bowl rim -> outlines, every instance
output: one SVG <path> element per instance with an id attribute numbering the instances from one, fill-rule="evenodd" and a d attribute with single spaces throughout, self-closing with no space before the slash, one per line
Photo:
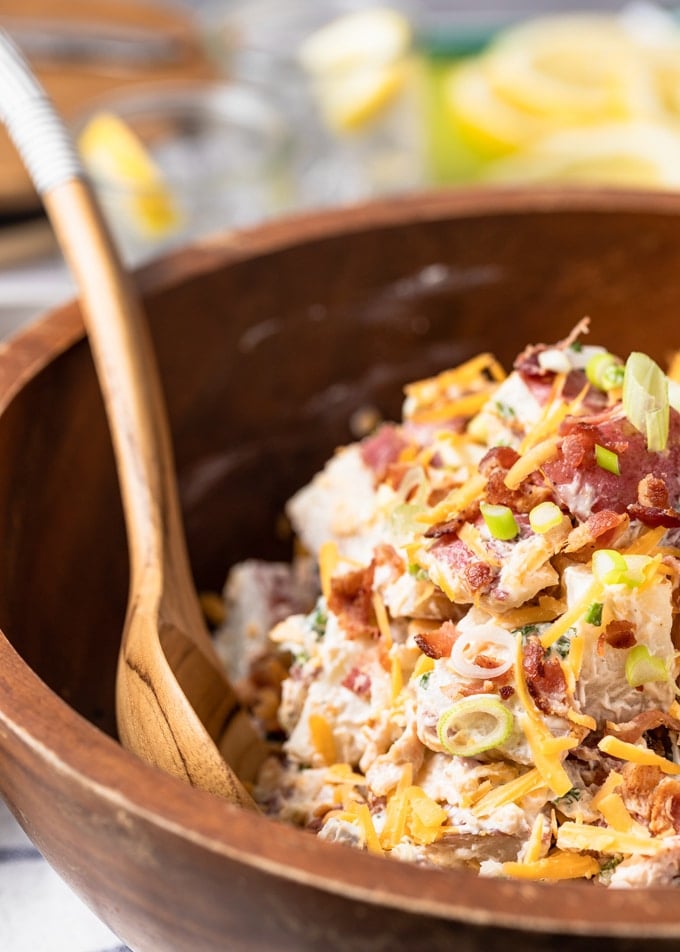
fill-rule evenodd
<path id="1" fill-rule="evenodd" d="M 558 885 L 482 878 L 463 870 L 440 871 L 386 860 L 358 851 L 348 851 L 338 872 L 338 847 L 219 800 L 143 763 L 75 711 L 39 678 L 0 630 L 0 754 L 8 736 L 74 785 L 94 795 L 119 814 L 155 825 L 206 850 L 275 876 L 373 905 L 480 926 L 491 925 L 530 931 L 596 936 L 680 937 L 680 914 L 673 914 L 678 889 L 669 887 L 623 890 L 598 889 L 596 903 L 583 902 L 592 886 L 567 881 Z M 175 251 L 135 272 L 142 294 L 169 288 L 218 267 L 317 241 L 381 227 L 400 226 L 412 221 L 503 215 L 563 213 L 662 213 L 680 219 L 680 195 L 619 190 L 487 188 L 476 190 L 435 192 L 284 218 L 240 233 L 228 232 Z M 54 309 L 9 339 L 0 352 L 0 415 L 4 413 L 18 392 L 50 362 L 81 339 L 84 334 L 76 299 Z"/>

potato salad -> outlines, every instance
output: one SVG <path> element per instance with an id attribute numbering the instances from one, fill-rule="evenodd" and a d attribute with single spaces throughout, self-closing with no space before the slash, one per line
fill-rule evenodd
<path id="1" fill-rule="evenodd" d="M 646 354 L 634 352 L 625 361 L 588 340 L 585 320 L 557 345 L 530 345 L 518 356 L 509 375 L 490 353 L 406 387 L 401 423 L 380 422 L 356 442 L 338 449 L 323 470 L 291 499 L 286 510 L 297 541 L 292 565 L 248 561 L 232 569 L 226 587 L 227 619 L 216 638 L 233 676 L 266 732 L 282 738 L 281 749 L 264 764 L 254 793 L 265 813 L 301 826 L 325 840 L 422 865 L 470 868 L 483 876 L 555 881 L 582 877 L 613 887 L 673 884 L 680 879 L 680 705 L 677 700 L 680 653 L 680 395 L 673 364 L 666 373 Z"/>

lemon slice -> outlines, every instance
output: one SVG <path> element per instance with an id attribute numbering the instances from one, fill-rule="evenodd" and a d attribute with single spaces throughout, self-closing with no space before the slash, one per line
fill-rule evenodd
<path id="1" fill-rule="evenodd" d="M 316 75 L 352 69 L 370 64 L 393 63 L 408 50 L 411 42 L 411 29 L 408 20 L 398 12 L 388 8 L 377 7 L 361 10 L 335 19 L 310 35 L 301 45 L 298 54 L 300 63 L 309 72 Z"/>
<path id="2" fill-rule="evenodd" d="M 112 113 L 100 112 L 91 119 L 78 138 L 78 145 L 83 160 L 93 177 L 104 185 L 120 190 L 117 202 L 128 213 L 127 218 L 143 236 L 151 238 L 162 238 L 178 230 L 182 218 L 160 171 L 139 139 L 124 121 Z"/>
<path id="3" fill-rule="evenodd" d="M 511 153 L 533 141 L 545 132 L 556 128 L 556 124 L 548 120 L 541 120 L 531 113 L 508 102 L 499 96 L 492 87 L 486 74 L 483 61 L 478 59 L 451 68 L 442 80 L 443 86 L 442 100 L 447 118 L 452 127 L 452 133 L 458 136 L 482 158 L 491 158 Z"/>
<path id="4" fill-rule="evenodd" d="M 337 133 L 354 132 L 370 126 L 394 103 L 407 84 L 412 68 L 408 54 L 411 42 L 411 29 L 408 20 L 395 10 L 377 7 L 363 10 L 336 19 L 308 37 L 298 51 L 299 61 L 310 77 L 320 111 L 328 126 Z"/>
<path id="5" fill-rule="evenodd" d="M 489 167 L 485 175 L 487 181 L 529 183 L 543 181 L 583 183 L 660 188 L 680 188 L 680 128 L 667 124 L 639 120 L 627 122 L 616 122 L 558 132 L 538 142 L 521 154 L 500 160 Z"/>
<path id="6" fill-rule="evenodd" d="M 490 84 L 497 94 L 509 103 L 539 116 L 558 117 L 571 124 L 629 117 L 633 115 L 654 114 L 658 107 L 652 81 L 641 51 L 632 38 L 614 16 L 581 14 L 536 19 L 510 30 L 494 44 L 483 61 Z"/>
<path id="7" fill-rule="evenodd" d="M 385 111 L 395 100 L 406 84 L 409 71 L 407 62 L 383 66 L 364 66 L 350 70 L 345 74 L 319 81 L 316 88 L 320 109 L 328 126 L 338 132 L 353 132 L 367 127 Z"/>

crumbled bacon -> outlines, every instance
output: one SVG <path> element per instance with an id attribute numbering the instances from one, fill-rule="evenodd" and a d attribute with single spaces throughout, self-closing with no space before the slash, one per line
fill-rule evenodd
<path id="1" fill-rule="evenodd" d="M 660 769 L 656 766 L 626 763 L 621 770 L 622 778 L 621 795 L 627 809 L 637 818 L 646 822 L 651 812 L 651 802 L 654 791 L 663 775 Z"/>
<path id="2" fill-rule="evenodd" d="M 627 515 L 614 512 L 610 510 L 602 510 L 589 516 L 586 521 L 573 529 L 569 534 L 566 547 L 566 552 L 573 552 L 588 546 L 597 545 L 601 548 L 611 547 L 617 538 L 628 528 L 629 520 Z"/>
<path id="3" fill-rule="evenodd" d="M 372 591 L 374 571 L 374 564 L 366 568 L 361 568 L 332 578 L 328 606 L 330 611 L 337 615 L 348 637 L 351 638 L 366 634 L 376 637 L 380 634 L 375 617 L 372 599 Z"/>
<path id="4" fill-rule="evenodd" d="M 470 595 L 478 593 L 484 593 L 489 590 L 498 571 L 486 563 L 479 560 L 463 541 L 454 535 L 445 535 L 435 540 L 430 549 L 430 555 L 440 563 L 458 579 L 464 579 L 470 591 Z"/>
<path id="5" fill-rule="evenodd" d="M 680 512 L 670 508 L 663 509 L 658 507 L 644 506 L 634 502 L 627 507 L 627 511 L 632 519 L 636 519 L 651 528 L 663 527 L 668 528 L 676 528 L 680 527 Z"/>
<path id="6" fill-rule="evenodd" d="M 360 449 L 362 460 L 373 472 L 376 482 L 384 481 L 390 465 L 397 462 L 402 451 L 408 444 L 398 427 L 393 424 L 383 424 L 376 433 L 362 440 L 360 444 Z"/>
<path id="7" fill-rule="evenodd" d="M 357 696 L 365 698 L 370 695 L 371 687 L 371 679 L 368 673 L 355 666 L 353 666 L 341 683 L 345 687 L 354 692 Z"/>
<path id="8" fill-rule="evenodd" d="M 502 685 L 499 690 L 499 694 L 502 699 L 505 700 L 509 699 L 515 692 L 515 688 L 511 685 Z"/>
<path id="9" fill-rule="evenodd" d="M 402 573 L 405 569 L 405 562 L 393 546 L 387 543 L 380 543 L 374 547 L 373 557 L 376 565 L 384 565 L 389 566 L 394 569 L 397 573 Z"/>
<path id="10" fill-rule="evenodd" d="M 470 562 L 463 570 L 464 577 L 470 589 L 474 593 L 488 592 L 491 587 L 494 577 L 494 572 L 491 566 L 484 562 L 475 560 Z"/>
<path id="11" fill-rule="evenodd" d="M 676 833 L 680 833 L 680 780 L 673 777 L 664 777 L 655 789 L 652 798 L 649 820 L 649 830 L 654 835 L 660 835 Z"/>
<path id="12" fill-rule="evenodd" d="M 507 472 L 520 457 L 516 450 L 508 446 L 498 446 L 490 448 L 479 462 L 478 467 L 480 474 L 487 476 L 492 472 L 499 469 L 503 470 Z"/>
<path id="13" fill-rule="evenodd" d="M 528 638 L 524 647 L 522 665 L 528 689 L 538 708 L 546 714 L 557 714 L 563 711 L 567 687 L 565 677 L 558 658 L 554 656 L 547 657 L 540 640 L 535 636 Z"/>
<path id="14" fill-rule="evenodd" d="M 615 723 L 607 722 L 607 731 L 621 740 L 632 743 L 637 742 L 645 732 L 663 726 L 670 730 L 680 731 L 680 721 L 660 709 L 652 709 L 643 711 L 627 722 Z"/>
<path id="15" fill-rule="evenodd" d="M 444 522 L 437 523 L 429 528 L 425 533 L 425 538 L 440 538 L 444 536 L 455 536 L 466 520 L 465 515 L 458 515 L 453 518 Z"/>
<path id="16" fill-rule="evenodd" d="M 664 509 L 669 507 L 670 503 L 668 489 L 664 480 L 650 473 L 643 477 L 640 481 L 637 488 L 637 501 L 640 506 L 648 508 L 657 508 Z"/>
<path id="17" fill-rule="evenodd" d="M 622 619 L 609 621 L 603 632 L 604 640 L 610 647 L 617 649 L 623 649 L 632 647 L 636 643 L 635 632 L 635 627 L 632 622 Z"/>
<path id="18" fill-rule="evenodd" d="M 487 452 L 478 465 L 479 472 L 487 478 L 486 499 L 491 505 L 506 505 L 516 513 L 526 513 L 541 502 L 551 498 L 552 494 L 539 472 L 532 474 L 523 481 L 517 489 L 511 491 L 504 482 L 509 470 L 519 458 L 519 454 L 510 447 L 493 447 Z"/>
<path id="19" fill-rule="evenodd" d="M 449 621 L 445 621 L 439 628 L 433 630 L 418 632 L 414 637 L 415 642 L 423 653 L 429 657 L 436 660 L 450 655 L 452 646 L 457 636 L 457 631 L 453 622 Z"/>
<path id="20" fill-rule="evenodd" d="M 680 496 L 680 414 L 671 408 L 668 446 L 663 453 L 648 452 L 645 436 L 637 431 L 616 407 L 599 417 L 583 418 L 567 418 L 560 426 L 561 443 L 558 456 L 544 464 L 543 470 L 554 486 L 555 496 L 576 516 L 584 522 L 591 514 L 607 509 L 619 513 L 627 512 L 635 518 L 646 518 L 646 524 L 658 516 L 647 507 L 639 508 L 638 491 L 641 482 L 651 473 L 665 484 L 670 499 L 670 509 L 663 510 L 666 519 L 676 518 L 673 508 Z M 594 448 L 595 443 L 617 454 L 619 461 L 619 476 L 602 468 L 595 463 Z"/>

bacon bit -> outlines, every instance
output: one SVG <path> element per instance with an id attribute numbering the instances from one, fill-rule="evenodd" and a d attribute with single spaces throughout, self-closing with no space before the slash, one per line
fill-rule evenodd
<path id="1" fill-rule="evenodd" d="M 639 481 L 637 492 L 639 505 L 646 508 L 656 508 L 665 509 L 669 507 L 670 501 L 668 489 L 664 480 L 652 474 L 649 474 Z"/>
<path id="2" fill-rule="evenodd" d="M 586 424 L 581 424 L 579 430 L 565 435 L 562 441 L 561 450 L 563 462 L 570 469 L 592 469 L 596 464 L 594 452 L 594 448 L 597 441 L 597 436 L 593 429 Z"/>
<path id="3" fill-rule="evenodd" d="M 397 462 L 401 453 L 408 445 L 397 426 L 393 424 L 383 424 L 375 434 L 364 439 L 360 444 L 360 451 L 363 462 L 373 471 L 376 482 L 380 482 L 384 480 L 390 465 Z"/>
<path id="4" fill-rule="evenodd" d="M 545 652 L 538 637 L 533 636 L 528 638 L 524 646 L 522 665 L 528 689 L 538 708 L 545 714 L 557 714 L 562 711 L 566 699 L 567 683 L 559 659 L 553 656 L 546 657 Z"/>
<path id="5" fill-rule="evenodd" d="M 427 656 L 436 660 L 450 655 L 452 646 L 456 639 L 458 634 L 454 623 L 450 621 L 445 621 L 439 628 L 432 630 L 415 633 L 414 639 L 420 650 Z"/>
<path id="6" fill-rule="evenodd" d="M 466 581 L 470 589 L 473 593 L 484 593 L 488 592 L 492 584 L 494 577 L 494 572 L 490 565 L 484 562 L 478 561 L 473 561 L 464 567 L 463 573 Z"/>
<path id="7" fill-rule="evenodd" d="M 505 481 L 508 472 L 521 457 L 512 447 L 493 447 L 487 452 L 478 465 L 479 472 L 487 477 L 486 498 L 491 505 L 504 505 L 519 513 L 529 512 L 534 506 L 552 497 L 552 491 L 545 483 L 538 472 L 523 480 L 517 488 L 512 490 L 507 487 Z"/>
<path id="8" fill-rule="evenodd" d="M 372 602 L 372 593 L 374 570 L 373 562 L 368 568 L 361 568 L 332 578 L 328 608 L 333 614 L 337 615 L 350 639 L 365 634 L 377 638 L 379 633 Z"/>
<path id="9" fill-rule="evenodd" d="M 405 563 L 403 559 L 392 545 L 385 543 L 380 543 L 374 547 L 374 561 L 376 565 L 392 566 L 400 575 L 405 569 Z"/>
<path id="10" fill-rule="evenodd" d="M 603 658 L 605 654 L 606 643 L 605 636 L 604 632 L 601 632 L 597 640 L 596 646 L 596 650 L 598 657 Z"/>
<path id="11" fill-rule="evenodd" d="M 663 726 L 670 730 L 680 731 L 680 721 L 660 709 L 650 709 L 640 713 L 627 722 L 615 723 L 607 722 L 606 727 L 607 732 L 623 741 L 634 743 L 638 741 L 645 732 Z"/>
<path id="12" fill-rule="evenodd" d="M 626 763 L 621 770 L 623 780 L 621 786 L 621 795 L 627 809 L 638 818 L 644 822 L 648 821 L 651 811 L 651 805 L 654 792 L 663 777 L 661 770 L 655 766 Z"/>
<path id="13" fill-rule="evenodd" d="M 520 457 L 516 450 L 508 446 L 496 446 L 487 451 L 478 464 L 478 470 L 482 475 L 487 476 L 494 471 L 500 469 L 507 471 Z"/>
<path id="14" fill-rule="evenodd" d="M 659 782 L 653 793 L 649 818 L 649 830 L 654 835 L 663 835 L 667 833 L 680 833 L 680 782 L 677 778 L 666 777 Z"/>
<path id="15" fill-rule="evenodd" d="M 627 511 L 632 519 L 636 519 L 651 528 L 663 527 L 666 528 L 676 528 L 680 527 L 680 512 L 670 508 L 663 509 L 658 507 L 644 506 L 637 503 L 634 503 L 627 506 Z"/>
<path id="16" fill-rule="evenodd" d="M 571 531 L 567 539 L 566 552 L 573 552 L 595 544 L 602 548 L 608 548 L 612 546 L 613 542 L 625 532 L 629 524 L 629 519 L 627 515 L 608 510 L 602 510 L 589 516 L 585 523 L 578 526 Z"/>
<path id="17" fill-rule="evenodd" d="M 622 620 L 613 620 L 608 623 L 605 628 L 603 634 L 604 641 L 611 647 L 617 649 L 623 649 L 632 647 L 636 643 L 635 632 L 635 627 L 631 621 L 620 619 Z"/>
<path id="18" fill-rule="evenodd" d="M 461 527 L 467 520 L 466 516 L 461 514 L 445 522 L 439 523 L 429 528 L 425 533 L 425 538 L 440 538 L 447 535 L 456 535 Z"/>
<path id="19" fill-rule="evenodd" d="M 547 484 L 537 481 L 536 477 L 541 480 L 540 473 L 535 473 L 521 482 L 517 489 L 511 490 L 505 485 L 505 472 L 498 470 L 489 476 L 487 488 L 487 501 L 493 505 L 503 505 L 507 506 L 517 513 L 528 513 L 537 505 L 552 498 L 552 490 Z"/>
<path id="20" fill-rule="evenodd" d="M 371 688 L 371 679 L 368 673 L 355 666 L 348 673 L 341 683 L 345 687 L 361 697 L 367 698 L 370 694 Z"/>
<path id="21" fill-rule="evenodd" d="M 474 523 L 480 515 L 479 500 L 475 500 L 472 504 L 459 513 L 454 517 L 444 522 L 440 522 L 431 526 L 424 534 L 426 538 L 439 538 L 446 535 L 456 535 L 463 524 L 466 522 Z"/>
<path id="22" fill-rule="evenodd" d="M 504 685 L 500 687 L 499 692 L 500 697 L 504 700 L 509 699 L 515 692 L 515 688 L 511 685 Z"/>

